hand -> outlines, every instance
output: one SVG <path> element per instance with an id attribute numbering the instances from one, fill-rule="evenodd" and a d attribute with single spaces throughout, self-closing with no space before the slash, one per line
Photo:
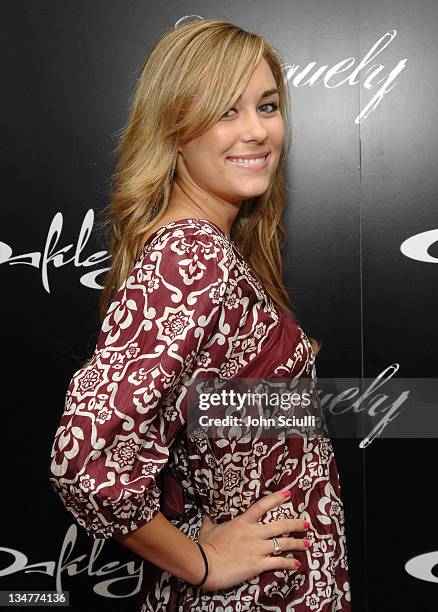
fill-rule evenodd
<path id="1" fill-rule="evenodd" d="M 280 569 L 297 569 L 301 565 L 299 561 L 281 555 L 271 556 L 274 551 L 272 538 L 276 536 L 284 552 L 295 550 L 305 550 L 308 545 L 302 537 L 280 537 L 291 532 L 305 532 L 309 525 L 302 519 L 288 519 L 274 520 L 265 524 L 258 522 L 265 513 L 285 502 L 287 498 L 282 490 L 265 496 L 252 504 L 245 512 L 231 520 L 220 524 L 213 523 L 207 514 L 203 514 L 203 523 L 199 532 L 198 542 L 203 546 L 208 560 L 209 572 L 206 582 L 201 588 L 206 591 L 213 591 L 233 586 L 260 574 L 265 571 Z"/>

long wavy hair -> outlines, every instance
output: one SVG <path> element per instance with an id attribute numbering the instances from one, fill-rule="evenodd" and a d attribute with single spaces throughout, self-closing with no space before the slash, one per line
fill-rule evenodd
<path id="1" fill-rule="evenodd" d="M 285 163 L 291 141 L 291 124 L 289 114 L 289 99 L 279 52 L 260 35 L 246 31 L 231 22 L 215 19 L 200 19 L 167 29 L 154 44 L 144 63 L 138 78 L 127 123 L 123 129 L 115 153 L 118 161 L 113 175 L 110 207 L 103 211 L 102 228 L 110 233 L 109 248 L 112 264 L 107 274 L 100 300 L 100 314 L 102 321 L 114 296 L 131 271 L 141 251 L 143 237 L 151 227 L 157 224 L 168 206 L 176 165 L 178 145 L 201 135 L 213 126 L 245 90 L 258 63 L 264 58 L 272 70 L 279 92 L 279 109 L 283 117 L 286 138 L 276 170 L 271 177 L 267 191 L 262 195 L 243 201 L 230 230 L 231 237 L 275 304 L 290 313 L 289 298 L 283 280 L 282 248 L 287 236 L 281 218 L 285 205 Z M 318 353 L 322 343 L 310 338 L 314 354 Z"/>

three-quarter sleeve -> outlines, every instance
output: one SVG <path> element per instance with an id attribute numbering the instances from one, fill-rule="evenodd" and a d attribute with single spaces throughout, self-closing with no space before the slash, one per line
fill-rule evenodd
<path id="1" fill-rule="evenodd" d="M 93 539 L 109 538 L 116 533 L 128 534 L 153 518 L 160 507 L 159 473 L 168 461 L 170 446 L 186 421 L 180 404 L 184 393 L 184 380 L 196 370 L 198 353 L 213 335 L 218 325 L 227 282 L 227 245 L 223 237 L 199 228 L 164 230 L 148 244 L 126 280 L 116 293 L 103 322 L 91 362 L 74 373 L 67 390 L 64 409 L 53 443 L 49 473 L 51 485 L 67 509 Z"/>

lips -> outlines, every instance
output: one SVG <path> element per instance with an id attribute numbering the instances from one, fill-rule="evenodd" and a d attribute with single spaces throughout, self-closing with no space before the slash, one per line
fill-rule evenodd
<path id="1" fill-rule="evenodd" d="M 252 173 L 263 172 L 268 166 L 268 158 L 270 153 L 268 152 L 263 155 L 257 154 L 259 155 L 254 154 L 250 156 L 238 157 L 227 157 L 228 163 L 232 165 L 236 168 L 243 169 Z"/>
<path id="2" fill-rule="evenodd" d="M 236 160 L 243 160 L 243 161 L 251 159 L 255 159 L 264 158 L 268 156 L 270 152 L 268 151 L 258 153 L 245 155 L 235 156 L 228 156 L 227 159 Z"/>

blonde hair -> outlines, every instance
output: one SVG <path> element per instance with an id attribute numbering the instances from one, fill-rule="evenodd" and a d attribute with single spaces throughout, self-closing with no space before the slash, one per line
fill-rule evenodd
<path id="1" fill-rule="evenodd" d="M 291 127 L 288 112 L 289 100 L 279 53 L 260 35 L 248 32 L 229 22 L 216 19 L 204 19 L 188 22 L 165 31 L 154 44 L 140 72 L 133 98 L 129 117 L 115 151 L 117 158 L 109 210 L 104 212 L 103 226 L 110 229 L 110 252 L 112 264 L 107 274 L 100 300 L 100 313 L 103 320 L 114 295 L 132 269 L 141 251 L 143 237 L 162 217 L 168 205 L 175 171 L 178 145 L 199 136 L 212 127 L 246 89 L 253 72 L 263 57 L 272 70 L 279 92 L 279 108 L 285 124 L 287 145 L 283 149 L 276 169 L 264 194 L 243 202 L 230 230 L 232 239 L 276 305 L 290 313 L 289 298 L 282 279 L 283 267 L 281 250 L 286 234 L 281 218 L 285 203 L 285 159 L 290 147 Z M 319 352 L 320 343 L 310 338 L 314 353 Z"/>

